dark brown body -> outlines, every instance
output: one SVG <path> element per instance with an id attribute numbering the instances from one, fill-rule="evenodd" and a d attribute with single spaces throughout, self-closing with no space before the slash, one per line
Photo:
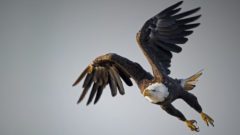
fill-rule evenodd
<path id="1" fill-rule="evenodd" d="M 159 105 L 168 113 L 177 117 L 181 120 L 185 121 L 186 119 L 182 113 L 173 107 L 171 103 L 177 99 L 182 99 L 186 102 L 197 111 L 200 113 L 201 111 L 202 113 L 202 109 L 200 105 L 197 100 L 196 96 L 183 89 L 183 88 L 180 83 L 180 80 L 171 78 L 172 77 L 167 76 L 163 76 L 162 79 L 162 83 L 167 87 L 168 87 L 169 92 L 169 96 L 162 102 L 156 103 Z M 159 80 L 154 78 L 151 74 L 147 72 L 138 64 L 132 62 L 114 53 L 110 53 L 105 55 L 101 58 L 107 59 L 119 64 L 119 66 L 123 66 L 127 67 L 131 65 L 135 65 L 135 68 L 129 68 L 128 72 L 130 73 L 128 74 L 132 74 L 141 92 L 142 93 L 144 89 L 152 83 L 158 82 Z M 100 60 L 101 57 L 100 57 L 96 60 Z M 134 76 L 138 76 L 136 77 L 134 77 Z"/>

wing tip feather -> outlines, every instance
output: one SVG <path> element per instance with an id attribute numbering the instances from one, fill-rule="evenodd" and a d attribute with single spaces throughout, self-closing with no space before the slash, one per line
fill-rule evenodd
<path id="1" fill-rule="evenodd" d="M 72 87 L 76 86 L 84 77 L 87 73 L 91 73 L 93 69 L 94 68 L 90 65 L 91 66 L 87 66 L 80 75 L 77 79 L 72 85 Z"/>
<path id="2" fill-rule="evenodd" d="M 184 1 L 180 1 L 166 8 L 157 15 L 161 15 L 160 16 L 170 11 L 175 9 L 180 6 L 183 2 Z"/>

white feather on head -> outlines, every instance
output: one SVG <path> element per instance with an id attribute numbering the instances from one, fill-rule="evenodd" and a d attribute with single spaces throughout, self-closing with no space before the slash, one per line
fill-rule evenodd
<path id="1" fill-rule="evenodd" d="M 145 89 L 151 91 L 151 96 L 145 96 L 146 99 L 153 103 L 162 102 L 164 101 L 167 96 L 168 98 L 169 93 L 168 89 L 164 84 L 160 83 L 154 83 L 150 85 Z"/>

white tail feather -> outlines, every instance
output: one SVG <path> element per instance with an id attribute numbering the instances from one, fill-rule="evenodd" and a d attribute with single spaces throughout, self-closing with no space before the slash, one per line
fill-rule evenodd
<path id="1" fill-rule="evenodd" d="M 191 76 L 186 79 L 182 79 L 181 82 L 181 84 L 184 89 L 184 90 L 189 91 L 193 89 L 198 81 L 199 77 L 203 74 L 203 70 L 201 70 L 195 74 Z"/>

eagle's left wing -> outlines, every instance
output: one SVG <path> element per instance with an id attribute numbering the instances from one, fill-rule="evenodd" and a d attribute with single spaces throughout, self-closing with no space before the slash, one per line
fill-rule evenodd
<path id="1" fill-rule="evenodd" d="M 176 44 L 183 44 L 187 42 L 187 36 L 193 33 L 192 29 L 200 25 L 197 23 L 192 23 L 200 17 L 200 15 L 189 17 L 200 9 L 199 7 L 182 13 L 177 13 L 182 9 L 178 7 L 183 3 L 181 1 L 167 8 L 153 17 L 146 21 L 142 28 L 137 35 L 137 40 L 140 47 L 143 51 L 148 60 L 152 67 L 153 71 L 155 77 L 161 78 L 163 74 L 167 76 L 170 72 L 169 68 L 170 66 L 172 56 L 172 52 L 178 53 L 181 52 L 182 48 Z"/>

